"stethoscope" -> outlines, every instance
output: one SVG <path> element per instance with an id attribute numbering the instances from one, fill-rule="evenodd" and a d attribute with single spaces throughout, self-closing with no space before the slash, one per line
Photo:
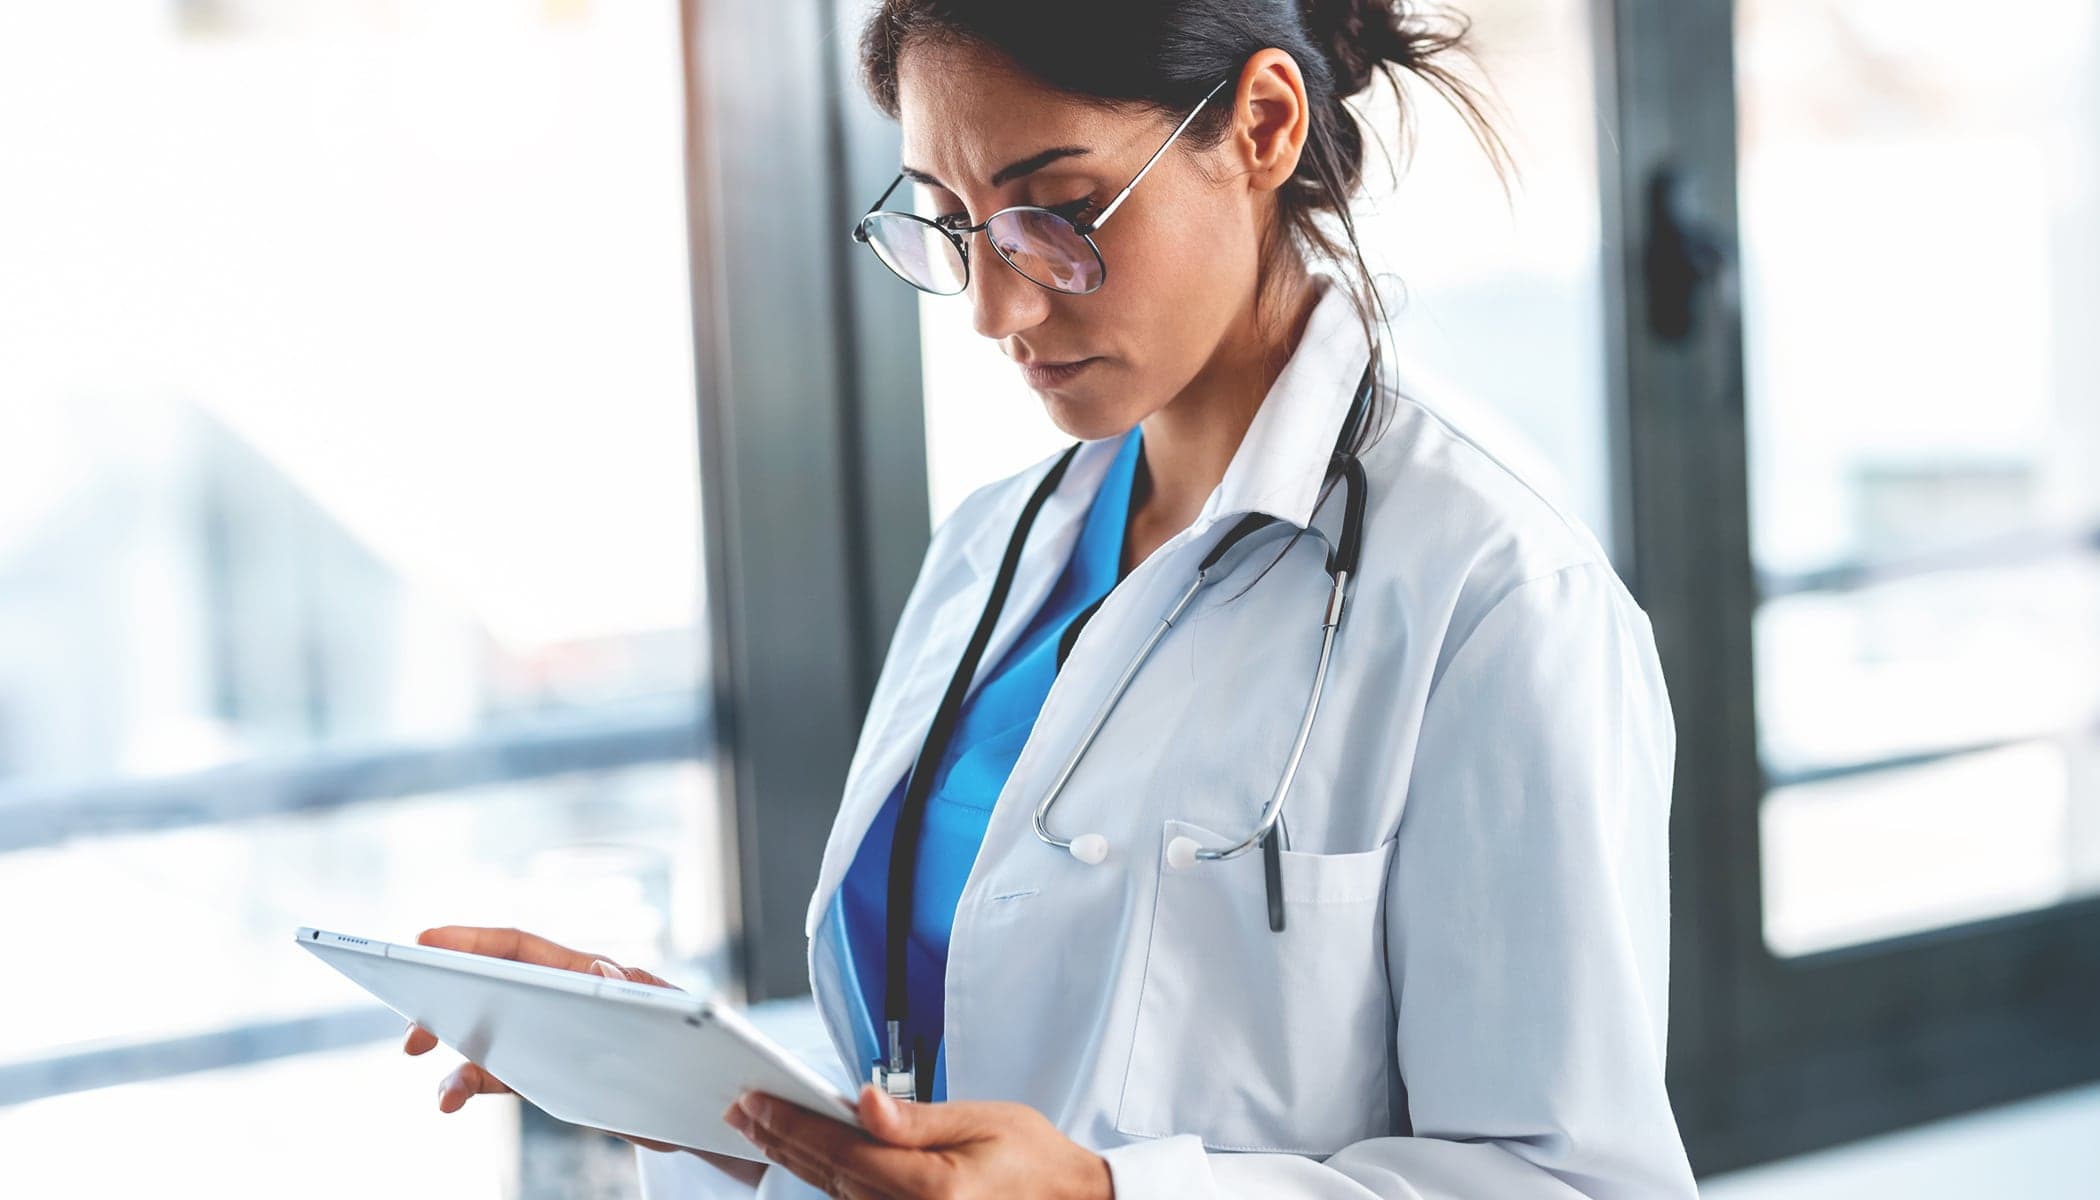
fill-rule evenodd
<path id="1" fill-rule="evenodd" d="M 1081 444 L 1076 443 L 1061 456 L 1027 500 L 1010 537 L 988 599 L 912 767 L 892 835 L 886 915 L 885 1021 L 887 1054 L 872 1063 L 871 1081 L 890 1095 L 930 1101 L 933 1072 L 920 1079 L 915 1069 L 919 1047 L 905 1047 L 902 1029 L 908 1017 L 907 956 L 919 839 L 934 772 L 953 734 L 966 695 L 1013 582 L 1028 533 L 1039 510 L 1058 485 Z M 1187 836 L 1175 837 L 1166 848 L 1169 867 L 1185 871 L 1200 862 L 1229 859 L 1261 845 L 1270 929 L 1283 931 L 1280 848 L 1275 832 L 1317 713 L 1348 591 L 1359 558 L 1366 487 L 1363 469 L 1355 454 L 1345 451 L 1364 420 L 1376 381 L 1376 355 L 1363 374 L 1330 460 L 1320 504 L 1330 481 L 1346 482 L 1340 541 L 1330 544 L 1324 566 L 1332 582 L 1322 615 L 1322 638 L 1314 678 L 1286 764 L 1255 828 L 1244 837 L 1223 848 L 1203 847 Z M 1288 522 L 1255 512 L 1241 519 L 1202 560 L 1193 580 L 1150 633 L 1088 725 L 1034 811 L 1034 830 L 1039 839 L 1092 866 L 1106 861 L 1110 846 L 1104 834 L 1090 832 L 1065 840 L 1048 828 L 1049 813 L 1082 759 L 1152 651 L 1202 590 L 1228 575 L 1244 555 L 1221 567 L 1250 534 Z M 1324 537 L 1309 525 L 1299 532 Z"/>

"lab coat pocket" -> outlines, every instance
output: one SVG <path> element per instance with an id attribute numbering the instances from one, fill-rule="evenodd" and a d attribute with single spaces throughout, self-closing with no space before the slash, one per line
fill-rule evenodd
<path id="1" fill-rule="evenodd" d="M 1386 875 L 1394 841 L 1357 853 L 1280 852 L 1284 930 L 1270 930 L 1260 850 L 1177 870 L 1166 863 L 1166 844 L 1185 834 L 1207 847 L 1231 840 L 1187 821 L 1167 820 L 1153 860 L 1158 882 L 1131 1053 L 1117 1117 L 1118 1130 L 1142 1138 L 1194 1132 L 1211 1150 L 1293 1152 L 1323 1157 L 1352 1142 L 1393 1132 L 1387 1082 L 1391 1010 L 1382 925 Z"/>

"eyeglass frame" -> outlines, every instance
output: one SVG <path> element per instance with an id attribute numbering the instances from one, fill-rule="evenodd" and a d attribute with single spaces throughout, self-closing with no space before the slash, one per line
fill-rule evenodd
<path id="1" fill-rule="evenodd" d="M 881 254 L 875 255 L 892 273 L 916 289 L 935 295 L 960 295 L 967 291 L 971 276 L 968 236 L 985 230 L 992 221 L 1013 212 L 1039 212 L 1063 222 L 1077 234 L 1093 254 L 1100 269 L 1100 279 L 1086 291 L 1073 292 L 1040 282 L 1012 261 L 993 239 L 988 239 L 998 257 L 1029 282 L 1062 295 L 1090 295 L 1106 284 L 1108 270 L 1106 259 L 1091 235 L 1102 227 L 1167 150 L 1189 126 L 1204 107 L 1234 76 L 1221 79 L 1194 105 L 1180 123 L 1101 213 L 1083 226 L 1056 208 L 1034 205 L 1018 205 L 1000 209 L 976 225 L 948 225 L 916 213 L 881 208 L 906 178 L 902 170 L 851 231 L 855 241 L 869 245 L 868 224 L 876 216 L 904 217 L 943 233 L 956 249 L 963 266 L 962 285 L 954 292 L 940 292 L 925 288 L 896 270 Z"/>

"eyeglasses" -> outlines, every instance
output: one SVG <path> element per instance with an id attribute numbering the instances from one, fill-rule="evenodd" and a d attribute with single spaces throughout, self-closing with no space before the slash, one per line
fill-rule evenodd
<path id="1" fill-rule="evenodd" d="M 901 172 L 853 229 L 853 238 L 869 247 L 893 273 L 920 290 L 941 296 L 964 292 L 969 281 L 969 235 L 983 230 L 996 253 L 1025 278 L 1052 291 L 1083 296 L 1099 289 L 1106 279 L 1106 264 L 1091 235 L 1100 229 L 1207 103 L 1229 81 L 1231 76 L 1212 87 L 1101 213 L 1087 223 L 1074 219 L 1089 203 L 1083 200 L 1054 208 L 1026 205 L 1004 208 L 977 225 L 968 225 L 966 213 L 932 220 L 914 213 L 881 208 L 906 178 Z"/>

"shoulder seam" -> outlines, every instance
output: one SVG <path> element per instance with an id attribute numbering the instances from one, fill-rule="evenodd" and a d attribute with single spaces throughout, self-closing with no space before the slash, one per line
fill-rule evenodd
<path id="1" fill-rule="evenodd" d="M 1437 410 L 1398 386 L 1397 381 L 1391 394 L 1433 422 L 1446 436 L 1493 466 L 1495 470 L 1532 496 L 1580 541 L 1597 541 L 1597 534 L 1573 518 L 1551 497 L 1542 492 L 1527 479 L 1487 448 L 1461 430 Z"/>
<path id="2" fill-rule="evenodd" d="M 1435 695 L 1444 676 L 1450 666 L 1468 647 L 1479 629 L 1487 623 L 1512 596 L 1534 584 L 1553 579 L 1562 575 L 1591 568 L 1603 568 L 1615 581 L 1618 575 L 1609 562 L 1595 558 L 1586 558 L 1529 576 L 1509 585 L 1482 608 L 1479 616 L 1459 637 L 1455 645 L 1447 639 L 1448 653 L 1440 653 L 1441 663 L 1434 669 L 1425 701 Z"/>

